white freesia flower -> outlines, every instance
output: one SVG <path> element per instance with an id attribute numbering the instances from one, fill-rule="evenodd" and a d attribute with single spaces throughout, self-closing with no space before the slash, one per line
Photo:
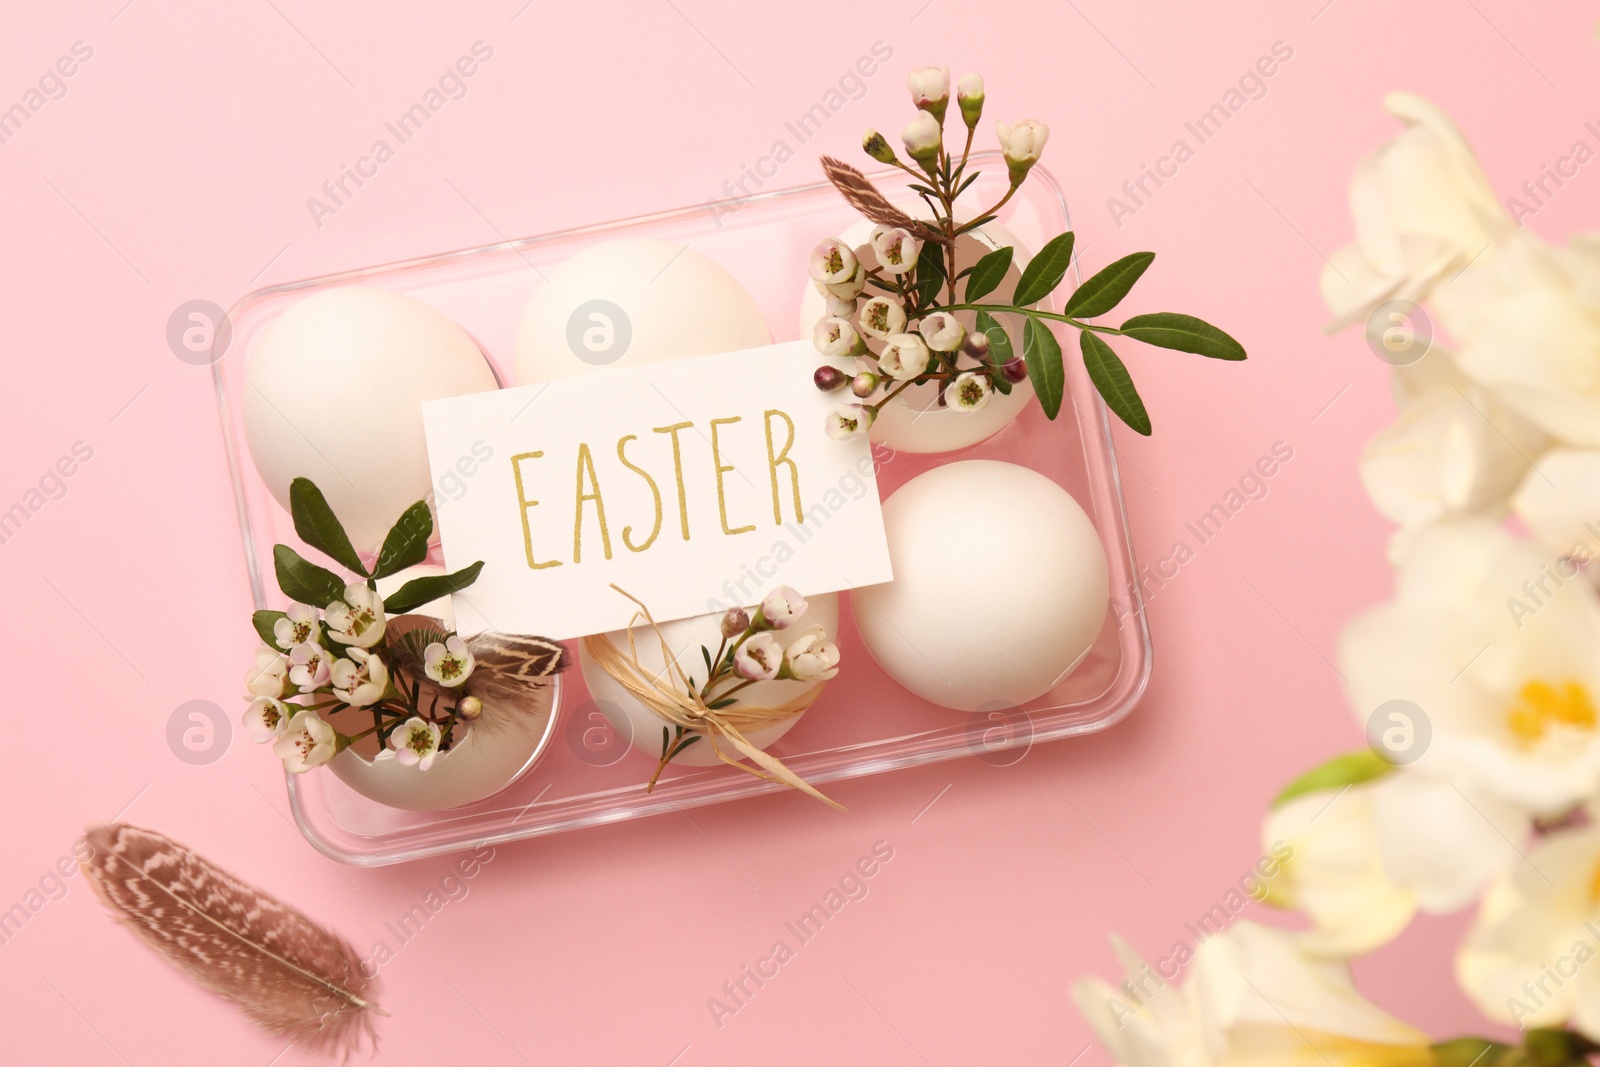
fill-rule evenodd
<path id="1" fill-rule="evenodd" d="M 427 645 L 424 651 L 424 671 L 429 678 L 441 685 L 448 687 L 457 687 L 465 682 L 474 668 L 474 658 L 465 641 L 457 635 L 451 635 L 444 643 L 434 642 Z"/>
<path id="2" fill-rule="evenodd" d="M 930 66 L 911 70 L 907 77 L 907 87 L 917 108 L 932 113 L 935 118 L 942 121 L 949 99 L 951 76 L 949 68 Z"/>
<path id="3" fill-rule="evenodd" d="M 1339 660 L 1359 722 L 1390 701 L 1410 701 L 1431 721 L 1432 741 L 1425 755 L 1427 772 L 1468 792 L 1502 798 L 1537 816 L 1560 814 L 1600 790 L 1600 732 L 1595 703 L 1600 693 L 1600 598 L 1587 582 L 1562 579 L 1555 559 L 1482 519 L 1439 524 L 1418 533 L 1399 570 L 1397 597 L 1353 620 L 1342 636 Z"/>
<path id="4" fill-rule="evenodd" d="M 883 349 L 878 358 L 880 372 L 896 380 L 909 380 L 918 377 L 927 370 L 931 357 L 929 350 L 920 336 L 906 333 L 892 333 L 887 338 Z"/>
<path id="5" fill-rule="evenodd" d="M 770 680 L 776 676 L 783 662 L 783 652 L 770 632 L 760 632 L 749 637 L 739 646 L 734 655 L 734 670 L 739 677 L 750 680 Z"/>
<path id="6" fill-rule="evenodd" d="M 288 650 L 299 644 L 315 640 L 318 633 L 318 613 L 316 609 L 304 604 L 291 604 L 286 612 L 286 617 L 276 620 L 274 624 L 274 639 L 279 648 Z"/>
<path id="7" fill-rule="evenodd" d="M 353 583 L 345 587 L 344 600 L 332 602 L 323 613 L 332 639 L 342 644 L 369 648 L 382 639 L 386 626 L 383 601 L 376 591 L 363 584 Z"/>
<path id="8" fill-rule="evenodd" d="M 1457 954 L 1456 969 L 1460 985 L 1488 1018 L 1525 1028 L 1570 1025 L 1592 1039 L 1600 1039 L 1600 963 L 1594 962 L 1600 947 L 1600 827 L 1561 832 L 1543 840 L 1522 864 L 1486 895 L 1477 923 Z"/>
<path id="9" fill-rule="evenodd" d="M 1537 460 L 1537 469 L 1528 473 L 1512 500 L 1513 511 L 1545 548 L 1554 554 L 1584 565 L 1600 555 L 1600 450 L 1555 449 Z"/>
<path id="10" fill-rule="evenodd" d="M 242 717 L 243 726 L 251 732 L 252 740 L 258 744 L 276 740 L 286 732 L 291 712 L 290 706 L 273 697 L 257 697 L 247 708 Z"/>
<path id="11" fill-rule="evenodd" d="M 952 352 L 960 348 L 966 336 L 966 329 L 955 315 L 942 311 L 936 311 L 922 317 L 916 326 L 930 349 L 943 352 Z"/>
<path id="12" fill-rule="evenodd" d="M 1178 968 L 1165 977 L 1117 942 L 1128 977 L 1119 989 L 1093 977 L 1073 986 L 1073 999 L 1117 1064 L 1130 1067 L 1427 1067 L 1433 1063 L 1428 1036 L 1384 1013 L 1357 993 L 1345 965 L 1312 957 L 1293 933 L 1240 921 L 1204 943 L 1195 953 L 1193 975 L 1182 987 L 1168 987 Z"/>
<path id="13" fill-rule="evenodd" d="M 317 644 L 307 642 L 296 646 L 289 652 L 289 681 L 299 688 L 300 693 L 308 693 L 328 684 L 331 676 L 332 657 Z"/>
<path id="14" fill-rule="evenodd" d="M 857 319 L 861 332 L 875 339 L 884 339 L 893 334 L 901 333 L 905 329 L 907 318 L 905 310 L 899 302 L 883 296 L 875 296 L 862 303 Z"/>
<path id="15" fill-rule="evenodd" d="M 919 111 L 917 115 L 902 131 L 902 140 L 907 152 L 913 159 L 926 165 L 938 156 L 942 141 L 942 133 L 939 120 L 929 111 Z"/>
<path id="16" fill-rule="evenodd" d="M 1387 98 L 1385 108 L 1407 128 L 1359 165 L 1351 184 L 1350 197 L 1357 242 L 1334 253 L 1322 276 L 1322 295 L 1335 316 L 1330 330 L 1366 319 L 1378 305 L 1396 298 L 1420 303 L 1442 279 L 1455 276 L 1498 241 L 1510 235 L 1516 227 L 1483 174 L 1475 157 L 1451 121 L 1426 100 L 1400 92 Z"/>
<path id="17" fill-rule="evenodd" d="M 1458 910 L 1476 900 L 1486 884 L 1521 861 L 1513 842 L 1527 838 L 1532 822 L 1511 803 L 1488 796 L 1469 797 L 1453 785 L 1416 770 L 1402 770 L 1367 784 L 1303 795 L 1275 807 L 1264 821 L 1262 840 L 1268 847 L 1281 842 L 1293 851 L 1272 883 L 1268 901 L 1306 912 L 1315 926 L 1303 936 L 1308 952 L 1343 957 L 1368 953 L 1398 936 L 1418 909 L 1437 914 Z"/>
<path id="18" fill-rule="evenodd" d="M 330 670 L 330 682 L 337 698 L 354 707 L 367 707 L 382 699 L 389 685 L 388 670 L 378 655 L 358 646 L 347 649 L 348 658 L 341 658 L 334 662 Z"/>
<path id="19" fill-rule="evenodd" d="M 403 765 L 414 766 L 423 771 L 430 769 L 439 751 L 442 735 L 440 727 L 419 717 L 413 716 L 394 730 L 390 737 L 396 760 Z"/>
<path id="20" fill-rule="evenodd" d="M 1031 118 L 1014 124 L 996 123 L 997 134 L 1013 185 L 1019 184 L 1040 157 L 1049 137 L 1049 127 L 1045 124 Z"/>
<path id="21" fill-rule="evenodd" d="M 990 401 L 993 391 L 988 375 L 969 371 L 959 374 L 946 388 L 943 395 L 950 410 L 960 413 L 968 413 L 983 409 Z"/>
<path id="22" fill-rule="evenodd" d="M 785 629 L 791 626 L 805 614 L 809 606 L 805 598 L 790 586 L 780 586 L 765 597 L 760 606 L 757 619 L 758 628 Z"/>
<path id="23" fill-rule="evenodd" d="M 818 243 L 813 250 L 809 262 L 809 275 L 816 281 L 826 284 L 836 284 L 848 281 L 853 277 L 856 267 L 856 257 L 852 249 L 838 238 L 828 238 Z"/>
<path id="24" fill-rule="evenodd" d="M 826 418 L 825 431 L 830 438 L 837 441 L 848 441 L 867 435 L 873 420 L 874 412 L 865 406 L 856 404 L 844 404 L 835 407 Z"/>
<path id="25" fill-rule="evenodd" d="M 284 763 L 289 772 L 299 774 L 328 762 L 338 751 L 337 733 L 314 712 L 304 710 L 296 713 L 289 721 L 283 733 L 274 744 L 274 752 Z"/>
<path id="26" fill-rule="evenodd" d="M 1566 248 L 1551 248 L 1525 230 L 1505 240 L 1497 255 L 1477 264 L 1440 293 L 1435 303 L 1440 319 L 1459 341 L 1457 357 L 1463 372 L 1495 391 L 1506 403 L 1567 444 L 1590 448 L 1600 447 L 1600 251 L 1583 241 Z"/>
<path id="27" fill-rule="evenodd" d="M 788 645 L 784 652 L 783 676 L 802 681 L 826 681 L 836 677 L 841 656 L 840 651 L 835 644 L 827 640 L 824 627 L 814 625 L 802 630 Z"/>
<path id="28" fill-rule="evenodd" d="M 830 316 L 820 319 L 813 331 L 813 343 L 817 350 L 824 355 L 838 357 L 848 356 L 856 352 L 860 343 L 858 335 L 849 322 L 844 319 Z"/>
<path id="29" fill-rule="evenodd" d="M 892 275 L 904 274 L 916 265 L 921 249 L 921 241 L 900 227 L 879 226 L 873 228 L 870 243 L 881 267 Z"/>
<path id="30" fill-rule="evenodd" d="M 289 663 L 284 655 L 271 647 L 262 646 L 255 651 L 254 661 L 246 673 L 246 689 L 252 696 L 277 698 L 282 696 L 288 686 Z"/>

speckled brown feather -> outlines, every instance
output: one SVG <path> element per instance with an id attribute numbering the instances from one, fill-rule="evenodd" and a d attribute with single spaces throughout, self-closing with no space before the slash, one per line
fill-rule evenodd
<path id="1" fill-rule="evenodd" d="M 153 831 L 119 823 L 89 828 L 85 836 L 90 855 L 80 865 L 98 896 L 124 925 L 193 980 L 232 1002 L 263 1029 L 308 1050 L 346 1055 L 368 1040 L 376 1048 L 373 1015 L 383 1014 L 373 1001 L 375 981 L 362 976 L 360 960 L 347 941 L 276 898 L 222 870 L 184 846 Z"/>
<path id="2" fill-rule="evenodd" d="M 945 241 L 944 235 L 915 220 L 892 204 L 858 169 L 834 158 L 823 155 L 820 160 L 825 175 L 845 199 L 866 218 L 879 224 L 901 228 L 927 239 Z"/>

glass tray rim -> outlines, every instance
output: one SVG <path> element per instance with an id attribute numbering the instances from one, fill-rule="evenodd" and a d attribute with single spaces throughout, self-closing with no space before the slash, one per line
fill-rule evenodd
<path id="1" fill-rule="evenodd" d="M 239 322 L 258 305 L 286 295 L 374 278 L 460 264 L 555 243 L 708 216 L 713 223 L 723 211 L 812 195 L 831 186 L 825 180 L 539 233 L 297 279 L 253 289 L 235 301 L 225 314 L 229 323 Z M 642 793 L 627 809 L 583 814 L 404 848 L 367 852 L 344 848 L 327 836 L 312 820 L 298 777 L 285 772 L 286 791 L 294 822 L 309 843 L 327 857 L 350 866 L 379 867 L 542 836 L 733 801 L 780 791 L 786 787 L 747 775 L 731 776 L 693 797 Z M 1134 579 L 1126 590 L 1130 611 L 1119 623 L 1136 627 L 1137 672 L 1120 697 L 1093 719 L 1061 717 L 1056 721 L 1029 716 L 1030 731 L 1006 739 L 995 751 L 1099 732 L 1121 722 L 1144 697 L 1153 673 L 1153 646 L 1142 585 Z M 243 479 L 242 441 L 233 421 L 222 357 L 211 362 L 212 379 L 253 606 L 258 610 L 268 606 Z M 1133 578 L 1138 572 L 1109 410 L 1097 394 L 1089 394 L 1087 409 L 1075 404 L 1079 432 L 1089 429 L 1102 440 L 1106 499 L 1114 509 L 1119 547 Z M 860 759 L 807 773 L 806 779 L 818 785 L 971 756 L 966 746 L 944 746 Z M 1073 227 L 1061 185 L 1047 169 L 1036 164 L 1029 177 L 1046 189 L 1068 230 Z M 551 718 L 545 746 L 554 738 L 566 688 L 559 675 L 555 681 Z M 998 150 L 972 152 L 972 165 L 1003 160 Z M 1075 283 L 1083 280 L 1078 252 L 1074 250 L 1070 269 Z M 900 172 L 888 168 L 867 172 L 867 178 L 897 178 Z M 455 810 L 435 811 L 436 825 L 450 821 Z M 529 764 L 536 767 L 544 747 Z"/>

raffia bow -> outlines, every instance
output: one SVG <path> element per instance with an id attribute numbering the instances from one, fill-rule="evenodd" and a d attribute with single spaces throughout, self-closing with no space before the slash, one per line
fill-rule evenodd
<path id="1" fill-rule="evenodd" d="M 613 588 L 639 608 L 630 624 L 627 650 L 621 649 L 602 633 L 584 638 L 584 646 L 592 661 L 626 690 L 634 698 L 668 724 L 703 734 L 721 761 L 763 780 L 778 782 L 808 794 L 839 810 L 846 810 L 810 785 L 776 758 L 749 743 L 744 732 L 774 725 L 801 714 L 822 688 L 821 682 L 794 699 L 773 707 L 739 702 L 721 709 L 709 708 L 678 663 L 663 633 L 642 601 L 613 584 Z M 640 663 L 633 629 L 642 619 L 659 640 L 665 671 L 653 675 Z M 724 743 L 735 750 L 736 755 L 723 748 Z M 740 762 L 747 757 L 753 765 Z"/>

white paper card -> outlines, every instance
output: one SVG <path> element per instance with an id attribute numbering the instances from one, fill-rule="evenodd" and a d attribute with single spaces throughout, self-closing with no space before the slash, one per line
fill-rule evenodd
<path id="1" fill-rule="evenodd" d="M 422 406 L 444 553 L 451 568 L 486 563 L 476 583 L 453 598 L 459 630 L 483 628 L 566 639 L 627 627 L 637 610 L 612 584 L 645 602 L 658 623 L 753 604 L 781 584 L 810 596 L 892 579 L 870 445 L 862 438 L 842 443 L 826 436 L 825 418 L 842 396 L 820 393 L 811 380 L 820 359 L 810 342 L 802 341 L 669 363 L 622 368 L 540 384 L 433 401 Z"/>

